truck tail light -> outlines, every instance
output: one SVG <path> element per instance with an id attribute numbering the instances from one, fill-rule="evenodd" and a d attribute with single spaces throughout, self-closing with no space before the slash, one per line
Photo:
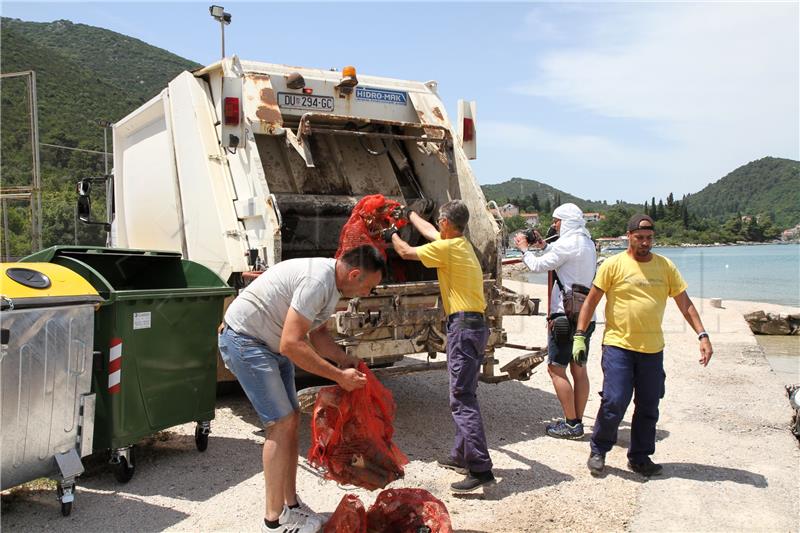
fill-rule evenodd
<path id="1" fill-rule="evenodd" d="M 472 118 L 465 117 L 463 120 L 463 141 L 465 142 L 474 141 L 475 131 L 474 122 Z"/>
<path id="2" fill-rule="evenodd" d="M 238 126 L 240 122 L 240 99 L 236 97 L 226 97 L 224 100 L 224 124 L 227 126 Z"/>

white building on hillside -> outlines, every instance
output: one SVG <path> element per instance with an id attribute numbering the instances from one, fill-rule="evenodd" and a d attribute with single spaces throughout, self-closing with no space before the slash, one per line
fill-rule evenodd
<path id="1" fill-rule="evenodd" d="M 500 213 L 502 217 L 507 218 L 519 215 L 519 208 L 512 204 L 508 203 L 500 207 Z"/>

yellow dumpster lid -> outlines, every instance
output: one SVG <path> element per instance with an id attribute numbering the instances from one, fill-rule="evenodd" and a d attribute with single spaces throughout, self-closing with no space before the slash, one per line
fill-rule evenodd
<path id="1" fill-rule="evenodd" d="M 78 301 L 101 301 L 97 291 L 81 276 L 65 267 L 50 263 L 0 263 L 0 293 L 4 300 L 9 300 L 15 304 L 23 302 L 31 303 L 31 299 L 45 299 L 49 302 L 56 303 L 62 303 Z"/>

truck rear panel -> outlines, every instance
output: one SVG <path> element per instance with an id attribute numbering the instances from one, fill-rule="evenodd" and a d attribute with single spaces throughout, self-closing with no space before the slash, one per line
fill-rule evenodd
<path id="1" fill-rule="evenodd" d="M 499 228 L 488 210 L 457 133 L 450 124 L 433 82 L 425 83 L 363 76 L 354 87 L 341 72 L 241 61 L 234 57 L 193 73 L 183 73 L 170 83 L 167 90 L 115 125 L 115 197 L 117 209 L 114 231 L 117 246 L 174 250 L 205 265 L 232 284 L 241 286 L 249 271 L 258 271 L 287 258 L 335 255 L 339 234 L 359 198 L 376 192 L 407 205 L 425 198 L 437 207 L 456 197 L 466 202 L 472 215 L 466 233 L 476 250 L 486 278 L 487 314 L 492 330 L 489 348 L 505 343 L 502 314 L 535 312 L 535 302 L 509 296 L 500 286 Z M 443 316 L 435 272 L 418 262 L 403 262 L 389 250 L 391 269 L 374 296 L 343 301 L 329 325 L 349 352 L 374 362 L 394 361 L 408 353 L 433 353 L 444 350 Z M 403 236 L 413 244 L 421 244 L 422 238 L 408 227 Z"/>

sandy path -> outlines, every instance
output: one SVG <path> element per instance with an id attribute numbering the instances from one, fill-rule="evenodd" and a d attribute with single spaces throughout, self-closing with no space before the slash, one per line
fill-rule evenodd
<path id="1" fill-rule="evenodd" d="M 448 451 L 452 435 L 445 373 L 437 372 L 386 379 L 397 400 L 396 441 L 410 458 L 406 477 L 394 486 L 425 487 L 446 503 L 457 531 L 622 530 L 754 530 L 797 531 L 800 527 L 800 450 L 788 428 L 791 412 L 780 380 L 771 370 L 740 315 L 754 309 L 788 312 L 787 307 L 724 301 L 725 309 L 713 309 L 704 301 L 697 301 L 717 354 L 706 370 L 697 364 L 697 342 L 673 304 L 669 304 L 665 323 L 667 394 L 662 404 L 655 461 L 665 464 L 664 476 L 648 481 L 626 470 L 625 448 L 617 446 L 607 457 L 607 476 L 592 479 L 584 465 L 589 452 L 588 441 L 559 441 L 544 435 L 544 424 L 561 414 L 545 369 L 541 366 L 530 381 L 480 386 L 479 392 L 498 484 L 483 494 L 457 498 L 448 492 L 448 484 L 460 478 L 457 474 L 435 467 L 435 459 Z M 55 530 L 66 531 L 257 531 L 263 503 L 263 482 L 259 465 L 261 437 L 253 410 L 241 395 L 221 397 L 207 453 L 195 452 L 191 425 L 180 426 L 139 447 L 137 473 L 128 485 L 118 485 L 101 460 L 93 460 L 81 480 L 72 516 L 62 519 L 52 491 L 19 492 L 3 497 L 2 526 L 7 531 Z M 300 467 L 299 493 L 317 511 L 330 514 L 346 491 Z M 506 321 L 510 341 L 541 345 L 545 342 L 543 317 L 511 318 Z M 593 342 L 589 366 L 592 388 L 585 421 L 590 427 L 598 407 L 600 383 L 599 342 Z M 544 287 L 509 281 L 508 285 L 544 298 Z M 620 431 L 620 446 L 628 445 L 630 409 Z M 309 417 L 304 416 L 300 447 L 307 450 Z M 368 506 L 377 494 L 354 490 Z M 506 349 L 498 354 L 502 362 L 520 353 Z M 601 339 L 602 323 L 594 339 Z"/>

